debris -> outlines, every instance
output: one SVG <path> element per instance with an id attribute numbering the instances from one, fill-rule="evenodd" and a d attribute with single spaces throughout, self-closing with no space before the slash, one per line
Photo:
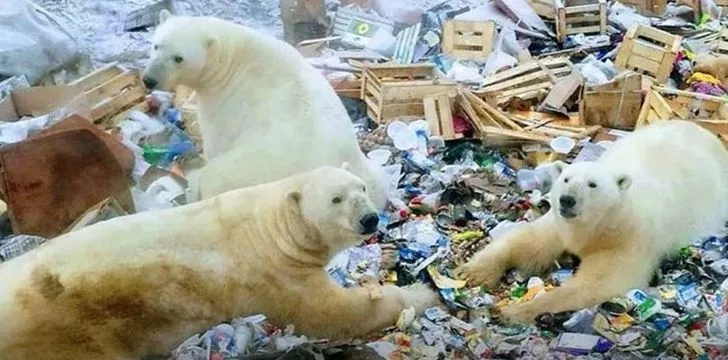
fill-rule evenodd
<path id="1" fill-rule="evenodd" d="M 451 20 L 445 23 L 443 34 L 443 53 L 457 59 L 486 59 L 490 54 L 493 49 L 496 31 L 495 23 L 491 21 L 485 22 L 473 22 Z"/>
<path id="2" fill-rule="evenodd" d="M 579 114 L 580 120 L 585 122 L 585 125 L 599 125 L 605 127 L 623 129 L 633 129 L 637 122 L 642 104 L 642 75 L 636 74 L 628 74 L 604 85 L 590 86 L 584 86 L 579 107 Z"/>
<path id="3" fill-rule="evenodd" d="M 556 31 L 559 42 L 563 42 L 568 35 L 598 33 L 604 35 L 607 33 L 607 5 L 606 0 L 557 0 L 554 2 L 556 17 Z"/>
<path id="4" fill-rule="evenodd" d="M 657 83 L 662 84 L 666 82 L 673 68 L 673 64 L 680 49 L 681 37 L 672 35 L 666 32 L 642 25 L 638 25 L 630 30 L 625 36 L 623 43 L 620 45 L 620 49 L 615 64 L 618 68 L 634 70 L 655 78 Z"/>

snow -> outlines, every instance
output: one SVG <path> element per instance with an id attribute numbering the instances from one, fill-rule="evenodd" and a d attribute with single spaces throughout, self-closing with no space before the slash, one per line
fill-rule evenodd
<path id="1" fill-rule="evenodd" d="M 90 56 L 91 63 L 95 68 L 114 61 L 136 67 L 143 67 L 147 58 L 151 31 L 127 32 L 123 31 L 123 22 L 126 15 L 132 11 L 154 3 L 155 0 L 37 0 L 36 3 L 58 17 L 66 24 L 69 31 L 74 34 L 82 53 Z M 235 22 L 281 38 L 283 33 L 278 0 L 173 0 L 174 11 L 178 14 L 214 16 Z M 442 2 L 444 0 L 379 0 L 390 1 L 397 5 L 408 5 L 425 9 Z M 487 0 L 453 0 L 449 2 L 456 7 L 481 5 Z"/>

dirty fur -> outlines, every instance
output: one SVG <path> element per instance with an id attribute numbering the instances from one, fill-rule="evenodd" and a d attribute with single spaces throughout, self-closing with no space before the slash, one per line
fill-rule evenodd
<path id="1" fill-rule="evenodd" d="M 342 338 L 365 334 L 394 324 L 401 310 L 412 305 L 419 311 L 437 302 L 436 294 L 422 285 L 405 288 L 384 286 L 382 300 L 372 300 L 364 288 L 343 289 L 333 282 L 323 268 L 336 251 L 355 244 L 363 239 L 356 227 L 362 214 L 374 211 L 361 180 L 343 169 L 323 168 L 271 184 L 233 191 L 211 199 L 176 209 L 134 215 L 105 221 L 52 240 L 35 250 L 0 265 L 0 354 L 3 359 L 131 359 L 167 353 L 188 337 L 221 322 L 236 317 L 264 312 L 275 324 L 295 324 L 297 332 L 316 337 Z M 329 208 L 334 195 L 343 198 L 338 208 Z"/>
<path id="2" fill-rule="evenodd" d="M 700 236 L 708 235 L 722 229 L 728 216 L 728 154 L 720 142 L 713 134 L 690 122 L 667 121 L 638 130 L 609 148 L 598 161 L 573 164 L 564 169 L 551 191 L 552 209 L 534 222 L 515 229 L 477 253 L 471 261 L 457 270 L 458 274 L 472 283 L 494 285 L 508 268 L 520 268 L 531 272 L 549 267 L 557 256 L 565 251 L 580 256 L 581 262 L 578 271 L 564 285 L 526 302 L 505 307 L 501 313 L 505 322 L 521 322 L 532 323 L 537 315 L 547 312 L 555 313 L 587 308 L 621 295 L 632 289 L 646 286 L 661 259 Z M 575 217 L 564 211 L 559 200 L 563 194 L 576 198 Z"/>

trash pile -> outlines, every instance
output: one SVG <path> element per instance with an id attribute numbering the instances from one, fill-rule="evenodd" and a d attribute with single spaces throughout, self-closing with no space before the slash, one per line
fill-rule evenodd
<path id="1" fill-rule="evenodd" d="M 505 233 L 548 212 L 555 161 L 594 161 L 618 138 L 650 123 L 680 119 L 694 121 L 724 139 L 728 131 L 728 29 L 723 21 L 724 0 L 682 0 L 675 2 L 644 0 L 491 0 L 470 8 L 457 1 L 445 1 L 427 9 L 399 2 L 342 0 L 332 6 L 303 8 L 320 15 L 304 17 L 281 15 L 288 32 L 315 21 L 315 30 L 294 32 L 298 38 L 287 38 L 327 77 L 349 111 L 363 151 L 387 173 L 390 205 L 380 217 L 380 232 L 364 244 L 338 254 L 326 268 L 334 281 L 345 287 L 362 286 L 375 293 L 382 282 L 403 286 L 420 280 L 438 289 L 443 305 L 417 316 L 411 308 L 403 311 L 395 327 L 366 338 L 339 344 L 301 336 L 288 324 L 270 324 L 263 315 L 234 319 L 188 339 L 170 356 L 174 359 L 320 359 L 341 356 L 393 359 L 474 358 L 555 359 L 720 359 L 728 352 L 728 240 L 725 233 L 695 241 L 664 261 L 649 288 L 636 289 L 596 307 L 568 313 L 540 314 L 536 326 L 504 326 L 499 322 L 498 307 L 529 300 L 560 285 L 578 270 L 579 259 L 564 255 L 550 272 L 529 276 L 511 270 L 496 288 L 472 287 L 455 277 L 453 270 Z M 0 84 L 0 196 L 9 211 L 0 220 L 0 262 L 15 257 L 56 236 L 113 217 L 185 204 L 186 172 L 204 164 L 203 146 L 196 122 L 196 96 L 187 89 L 146 94 L 138 71 L 113 63 L 70 82 L 39 86 L 39 78 L 59 65 L 47 63 L 43 71 L 3 73 Z M 170 3 L 163 0 L 127 17 L 129 31 L 155 25 L 151 14 Z"/>

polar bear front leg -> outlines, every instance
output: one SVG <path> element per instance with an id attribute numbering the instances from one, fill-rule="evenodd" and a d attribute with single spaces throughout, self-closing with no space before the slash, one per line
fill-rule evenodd
<path id="1" fill-rule="evenodd" d="M 474 285 L 482 284 L 489 287 L 495 286 L 503 274 L 508 269 L 514 267 L 524 270 L 530 273 L 540 270 L 551 265 L 554 259 L 565 251 L 564 244 L 557 232 L 552 219 L 554 215 L 550 212 L 532 223 L 524 225 L 504 235 L 504 237 L 495 241 L 476 253 L 470 261 L 456 270 L 456 275 Z"/>
<path id="2" fill-rule="evenodd" d="M 426 309 L 438 304 L 439 300 L 438 295 L 425 285 L 420 283 L 405 287 L 399 287 L 391 285 L 382 286 L 382 297 L 374 300 L 367 289 L 360 287 L 344 289 L 327 279 L 324 286 L 323 281 L 316 281 L 323 286 L 315 288 L 315 293 L 301 294 L 301 306 L 297 309 L 301 315 L 295 325 L 297 330 L 307 335 L 332 339 L 343 339 L 363 335 L 395 325 L 402 311 L 412 306 L 419 315 Z"/>
<path id="3" fill-rule="evenodd" d="M 519 304 L 509 305 L 501 310 L 501 320 L 506 323 L 534 323 L 537 316 L 542 313 L 557 313 L 567 311 L 574 311 L 597 305 L 625 293 L 630 289 L 637 288 L 647 283 L 652 270 L 651 266 L 646 266 L 632 254 L 610 250 L 584 257 L 577 273 L 562 286 L 538 296 L 532 300 Z"/>

